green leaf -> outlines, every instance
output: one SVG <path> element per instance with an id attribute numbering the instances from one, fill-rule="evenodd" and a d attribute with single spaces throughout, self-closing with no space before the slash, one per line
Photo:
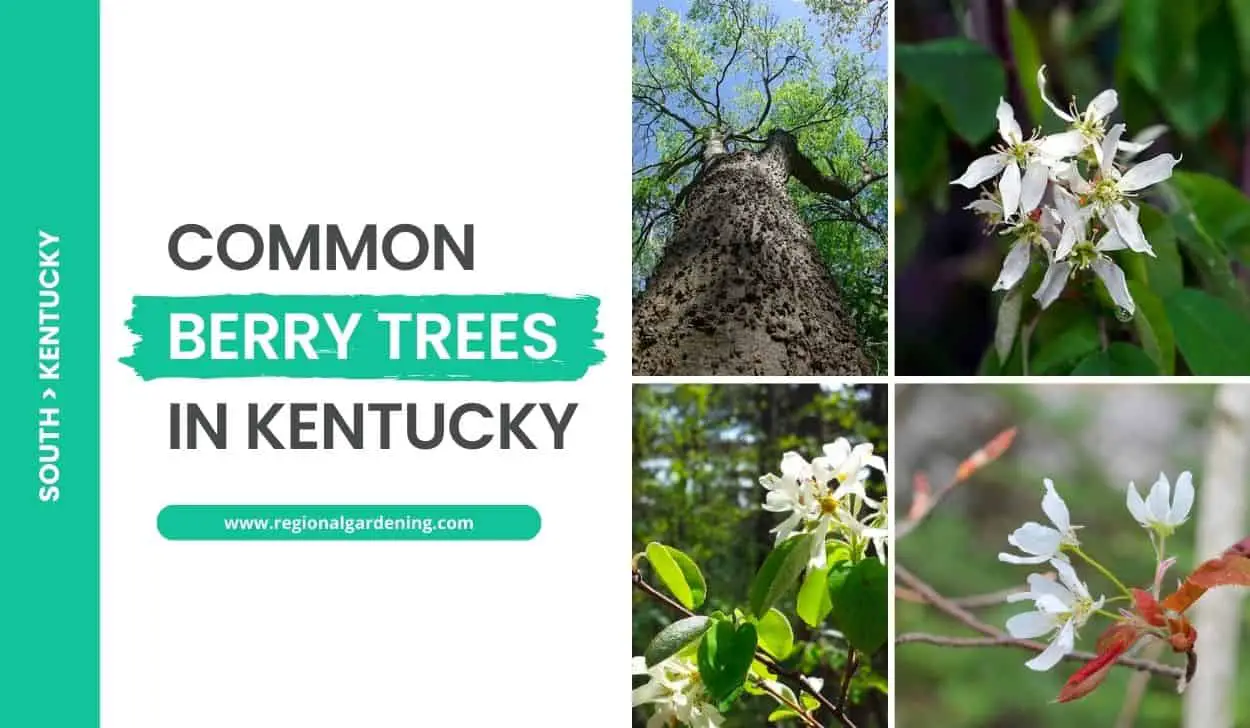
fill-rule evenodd
<path id="1" fill-rule="evenodd" d="M 717 620 L 705 634 L 699 646 L 697 660 L 701 679 L 708 695 L 718 705 L 725 705 L 733 700 L 742 690 L 752 663 L 757 643 L 756 627 L 749 622 L 736 626 L 728 620 Z"/>
<path id="2" fill-rule="evenodd" d="M 784 614 L 773 607 L 757 624 L 759 646 L 770 655 L 781 660 L 787 659 L 794 650 L 794 633 L 789 621 Z"/>
<path id="3" fill-rule="evenodd" d="M 680 651 L 700 638 L 712 625 L 712 620 L 705 616 L 692 616 L 673 622 L 658 633 L 649 644 L 644 653 L 644 657 L 648 668 L 656 665 Z"/>
<path id="4" fill-rule="evenodd" d="M 827 583 L 829 570 L 829 566 L 819 569 L 813 569 L 808 572 L 800 588 L 797 598 L 797 615 L 810 627 L 815 628 L 821 625 L 832 609 Z"/>
<path id="5" fill-rule="evenodd" d="M 768 723 L 777 722 L 791 718 L 795 718 L 799 717 L 797 712 L 787 707 L 782 707 L 774 710 L 767 717 Z"/>
<path id="6" fill-rule="evenodd" d="M 895 64 L 897 71 L 909 81 L 922 87 L 941 109 L 951 129 L 971 144 L 978 144 L 986 139 L 996 127 L 995 111 L 999 98 L 1005 94 L 1005 75 L 999 60 L 983 46 L 962 38 L 947 38 L 914 45 L 895 45 Z"/>
<path id="7" fill-rule="evenodd" d="M 814 535 L 810 533 L 804 533 L 787 539 L 777 546 L 768 556 L 753 580 L 749 592 L 749 601 L 752 614 L 761 619 L 776 602 L 795 586 L 810 558 Z"/>
<path id="8" fill-rule="evenodd" d="M 832 613 L 836 613 L 839 601 L 843 598 L 843 589 L 853 566 L 851 562 L 847 561 L 829 565 L 826 580 L 826 593 L 829 597 Z"/>
<path id="9" fill-rule="evenodd" d="M 1149 288 L 1138 281 L 1129 281 L 1128 286 L 1130 293 L 1136 304 L 1133 323 L 1146 354 L 1155 362 L 1159 373 L 1168 376 L 1175 375 L 1175 346 L 1173 332 L 1161 299 Z"/>
<path id="10" fill-rule="evenodd" d="M 1218 241 L 1223 242 L 1226 248 L 1234 248 L 1250 241 L 1250 201 L 1236 188 L 1222 179 L 1207 174 L 1176 171 L 1173 176 L 1173 182 L 1189 203 L 1192 210 L 1206 232 Z"/>
<path id="11" fill-rule="evenodd" d="M 1032 357 L 1029 366 L 1029 375 L 1039 375 L 1065 373 L 1069 367 L 1100 347 L 1100 338 L 1092 316 L 1086 311 L 1084 316 L 1073 319 L 1068 327 L 1057 333 L 1053 339 L 1043 342 Z M 1045 320 L 1046 314 L 1041 318 Z"/>
<path id="12" fill-rule="evenodd" d="M 1042 63 L 1042 56 L 1027 17 L 1018 9 L 1012 6 L 1009 10 L 1009 27 L 1011 47 L 1015 59 L 1018 78 L 1033 122 L 1037 125 L 1054 117 L 1042 102 L 1035 73 Z"/>
<path id="13" fill-rule="evenodd" d="M 1084 376 L 1106 376 L 1110 375 L 1127 376 L 1147 376 L 1159 374 L 1158 365 L 1141 349 L 1125 342 L 1115 342 L 1105 351 L 1098 351 L 1088 356 L 1079 363 L 1072 372 L 1073 375 Z"/>
<path id="14" fill-rule="evenodd" d="M 854 565 L 845 576 L 835 603 L 833 615 L 834 624 L 843 634 L 852 647 L 867 655 L 871 655 L 885 644 L 888 634 L 888 569 L 876 559 L 868 558 Z"/>
<path id="15" fill-rule="evenodd" d="M 1007 292 L 998 308 L 997 323 L 995 334 L 995 348 L 1000 364 L 1005 364 L 1010 356 L 1020 324 L 1020 320 L 1025 298 L 1022 287 L 1018 286 Z"/>
<path id="16" fill-rule="evenodd" d="M 1139 205 L 1139 222 L 1146 238 L 1155 252 L 1155 256 L 1134 256 L 1143 260 L 1150 289 L 1161 298 L 1166 298 L 1183 286 L 1183 267 L 1176 239 L 1176 231 L 1167 217 L 1157 209 L 1148 205 Z"/>
<path id="17" fill-rule="evenodd" d="M 695 563 L 683 552 L 653 541 L 646 546 L 646 555 L 661 582 L 678 601 L 688 609 L 697 609 L 703 602 L 706 595 L 706 586 L 703 576 Z"/>
<path id="18" fill-rule="evenodd" d="M 1250 338 L 1244 336 L 1250 321 L 1226 303 L 1201 291 L 1185 288 L 1165 301 L 1164 306 L 1173 327 L 1177 345 L 1191 372 L 1197 375 L 1244 375 L 1250 373 Z"/>

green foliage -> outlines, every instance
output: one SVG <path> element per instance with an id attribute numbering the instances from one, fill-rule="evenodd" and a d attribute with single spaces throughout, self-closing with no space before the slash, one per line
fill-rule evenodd
<path id="1" fill-rule="evenodd" d="M 752 622 L 737 624 L 727 619 L 713 620 L 713 626 L 703 636 L 698 649 L 698 664 L 700 676 L 709 695 L 715 703 L 724 705 L 733 700 L 743 689 L 754 655 L 757 644 L 757 630 Z"/>
<path id="2" fill-rule="evenodd" d="M 1043 312 L 1031 296 L 1037 285 L 1026 280 L 1029 296 L 981 299 L 985 323 L 981 372 L 1000 374 L 1250 374 L 1250 361 L 1231 333 L 1250 319 L 1250 280 L 1240 272 L 1250 261 L 1250 202 L 1242 169 L 1250 110 L 1250 4 L 1239 0 L 1117 0 L 1059 8 L 1041 2 L 1009 10 L 1005 28 L 981 29 L 976 37 L 942 38 L 898 45 L 897 164 L 900 178 L 895 267 L 904 272 L 923 245 L 940 243 L 938 231 L 972 229 L 971 214 L 950 209 L 968 203 L 967 192 L 950 184 L 971 160 L 996 143 L 994 109 L 1000 96 L 1011 101 L 1025 130 L 1061 131 L 1065 124 L 1041 103 L 1036 80 L 1038 66 L 1047 64 L 1048 94 L 1063 108 L 1075 96 L 1080 110 L 1103 88 L 1119 91 L 1119 108 L 1113 118 L 1135 132 L 1156 124 L 1167 124 L 1168 132 L 1134 161 L 1141 162 L 1167 151 L 1182 158 L 1172 178 L 1139 196 L 1140 222 L 1155 255 L 1111 254 L 1124 271 L 1137 311 L 1122 317 L 1090 274 L 1077 274 L 1060 304 Z M 941 326 L 916 327 L 900 319 L 900 357 L 933 359 L 934 367 L 914 373 L 939 374 L 947 337 L 967 327 L 953 307 Z M 985 291 L 992 285 L 1011 240 L 989 235 L 975 240 L 959 265 L 961 283 Z M 989 43 L 1001 29 L 1011 40 L 1015 77 L 1010 77 Z M 911 37 L 934 21 L 900 11 L 900 37 Z M 951 270 L 928 259 L 925 269 Z M 952 5 L 951 20 L 961 17 Z"/>
<path id="3" fill-rule="evenodd" d="M 853 442 L 872 441 L 878 453 L 887 456 L 885 387 L 870 385 L 832 387 L 804 382 L 764 385 L 637 385 L 634 390 L 633 524 L 635 551 L 646 551 L 648 544 L 672 544 L 696 562 L 706 584 L 701 616 L 735 625 L 735 645 L 740 626 L 753 623 L 758 654 L 769 654 L 788 669 L 825 680 L 827 697 L 838 687 L 850 646 L 829 632 L 828 610 L 809 623 L 791 595 L 781 597 L 757 619 L 748 615 L 752 580 L 774 547 L 778 515 L 761 509 L 767 491 L 757 482 L 762 473 L 773 472 L 786 449 L 817 455 L 820 445 L 845 435 Z M 689 622 L 674 610 L 635 590 L 633 621 L 634 654 L 649 658 L 668 651 L 697 661 L 707 634 L 694 636 L 699 622 Z M 851 684 L 849 704 L 861 728 L 874 724 L 867 706 L 884 699 L 888 666 L 884 651 L 870 658 L 862 658 Z M 725 714 L 727 727 L 761 726 L 779 705 L 748 678 L 744 690 L 755 698 L 735 700 Z M 648 558 L 639 565 L 647 581 L 671 594 Z M 767 680 L 779 679 L 756 659 L 748 673 Z M 871 497 L 882 498 L 884 484 L 875 478 L 867 483 Z M 827 549 L 830 562 L 847 561 L 847 549 Z M 640 709 L 635 725 L 644 724 L 650 713 Z M 717 658 L 728 676 L 728 659 Z"/>
<path id="4" fill-rule="evenodd" d="M 782 20 L 766 0 L 691 0 L 685 15 L 665 8 L 635 16 L 633 33 L 634 167 L 633 185 L 634 287 L 640 291 L 662 256 L 681 204 L 700 166 L 704 146 L 713 131 L 727 136 L 727 150 L 758 147 L 772 130 L 788 130 L 796 136 L 800 151 L 822 171 L 857 187 L 864 176 L 886 171 L 887 84 L 881 73 L 844 43 L 848 29 L 862 28 L 878 39 L 885 29 L 872 30 L 861 25 L 885 14 L 883 0 L 810 0 L 812 22 L 797 18 Z M 887 183 L 882 179 L 868 185 L 849 203 L 813 193 L 796 182 L 790 188 L 798 211 L 809 226 L 819 255 L 833 276 L 858 328 L 859 338 L 881 373 L 886 372 L 887 314 Z"/>
<path id="5" fill-rule="evenodd" d="M 788 539 L 777 546 L 768 556 L 758 572 L 751 586 L 749 601 L 752 613 L 762 617 L 779 600 L 795 587 L 809 559 L 815 536 L 811 533 L 805 533 Z"/>
<path id="6" fill-rule="evenodd" d="M 689 609 L 693 609 L 702 605 L 706 594 L 706 585 L 702 575 L 694 561 L 680 551 L 662 544 L 653 542 L 647 545 L 645 553 L 661 582 L 682 605 Z"/>
<path id="7" fill-rule="evenodd" d="M 887 567 L 876 559 L 868 558 L 844 570 L 836 569 L 831 572 L 828 584 L 833 609 L 832 616 L 834 625 L 842 632 L 853 647 L 870 656 L 884 645 L 888 634 L 888 612 L 889 580 Z"/>
<path id="8" fill-rule="evenodd" d="M 948 38 L 915 45 L 896 46 L 895 59 L 899 73 L 924 90 L 940 108 L 951 129 L 970 143 L 976 144 L 986 139 L 995 129 L 994 111 L 1004 91 L 1004 72 L 997 59 L 982 46 L 962 38 Z"/>
<path id="9" fill-rule="evenodd" d="M 648 667 L 656 665 L 691 645 L 701 638 L 705 632 L 713 626 L 712 620 L 705 616 L 692 616 L 674 622 L 657 634 L 643 654 Z"/>

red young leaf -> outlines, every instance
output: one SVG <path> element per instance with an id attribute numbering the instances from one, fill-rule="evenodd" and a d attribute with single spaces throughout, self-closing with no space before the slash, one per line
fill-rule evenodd
<path id="1" fill-rule="evenodd" d="M 1096 644 L 1095 651 L 1100 654 L 1115 649 L 1125 651 L 1137 641 L 1141 634 L 1140 628 L 1132 622 L 1122 621 L 1110 625 L 1099 638 Z"/>
<path id="2" fill-rule="evenodd" d="M 1056 701 L 1062 703 L 1072 701 L 1085 696 L 1098 687 L 1105 678 L 1119 657 L 1131 646 L 1132 642 L 1124 642 L 1121 638 L 1110 649 L 1101 652 L 1092 660 L 1087 663 L 1070 678 L 1061 690 Z M 1111 631 L 1104 635 L 1105 639 Z"/>
<path id="3" fill-rule="evenodd" d="M 1014 427 L 998 434 L 989 442 L 966 459 L 958 466 L 956 474 L 956 482 L 964 481 L 978 470 L 999 457 L 1011 446 L 1017 431 Z"/>
<path id="4" fill-rule="evenodd" d="M 1161 627 L 1166 625 L 1165 615 L 1160 604 L 1150 592 L 1135 588 L 1132 590 L 1136 608 L 1138 612 L 1147 623 L 1153 626 Z"/>
<path id="5" fill-rule="evenodd" d="M 1223 586 L 1250 586 L 1250 538 L 1246 538 L 1230 547 L 1219 557 L 1203 562 L 1185 581 L 1176 592 L 1165 598 L 1161 604 L 1164 609 L 1182 613 L 1195 603 L 1208 589 Z"/>
<path id="6" fill-rule="evenodd" d="M 913 497 L 907 520 L 915 521 L 924 516 L 931 506 L 931 487 L 927 476 L 923 473 L 917 473 L 914 478 L 913 485 Z"/>

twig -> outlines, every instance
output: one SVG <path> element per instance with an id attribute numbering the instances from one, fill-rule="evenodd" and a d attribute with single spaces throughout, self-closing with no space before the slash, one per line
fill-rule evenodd
<path id="1" fill-rule="evenodd" d="M 845 668 L 841 687 L 839 695 L 838 706 L 844 708 L 848 699 L 851 681 L 854 674 L 858 667 L 857 652 L 851 651 L 848 656 L 848 661 Z"/>
<path id="2" fill-rule="evenodd" d="M 1017 647 L 1040 652 L 1047 646 L 1026 640 L 1020 640 L 1007 636 L 999 638 L 991 637 L 956 637 L 936 635 L 924 633 L 904 633 L 896 637 L 895 644 L 929 644 L 946 647 L 964 648 L 1006 646 Z M 1116 661 L 1122 666 L 1141 671 L 1145 674 L 1152 674 L 1179 679 L 1184 675 L 1184 668 L 1174 667 L 1143 659 L 1124 657 Z M 1086 662 L 1097 657 L 1093 652 L 1076 651 L 1062 656 L 1062 661 Z"/>
<path id="3" fill-rule="evenodd" d="M 762 690 L 770 695 L 797 714 L 799 718 L 803 723 L 811 728 L 822 728 L 818 722 L 801 706 L 796 704 L 780 692 L 774 689 L 764 680 L 756 676 L 752 676 L 754 684 Z"/>
<path id="4" fill-rule="evenodd" d="M 824 707 L 830 710 L 841 725 L 845 728 L 857 728 L 845 712 L 814 688 L 801 673 L 781 666 L 778 662 L 761 650 L 756 650 L 755 659 L 762 663 L 766 668 L 781 677 L 783 676 L 794 681 L 800 689 L 813 697 Z M 634 586 L 652 598 L 688 617 L 697 615 L 693 612 L 647 583 L 638 570 L 634 569 L 632 573 L 632 579 Z"/>
<path id="5" fill-rule="evenodd" d="M 987 443 L 961 462 L 951 480 L 930 494 L 926 487 L 924 491 L 924 502 L 918 507 L 913 503 L 913 511 L 906 522 L 896 525 L 894 537 L 895 543 L 915 529 L 954 488 L 971 477 L 976 472 L 1001 456 L 1010 446 L 1014 440 L 1017 430 L 1013 427 L 999 433 Z M 918 481 L 924 476 L 917 476 Z"/>
<path id="6" fill-rule="evenodd" d="M 939 610 L 989 639 L 946 637 L 916 633 L 900 635 L 895 640 L 896 644 L 918 642 L 957 647 L 1010 646 L 1041 652 L 1048 646 L 1037 641 L 1012 638 L 1003 631 L 984 622 L 960 606 L 939 594 L 935 589 L 896 562 L 895 567 L 896 579 L 921 596 L 930 604 Z M 1115 662 L 1129 667 L 1179 679 L 1183 676 L 1183 670 L 1155 662 L 1133 658 L 1121 657 Z M 1097 656 L 1092 653 L 1074 651 L 1063 659 L 1087 661 Z"/>
<path id="7" fill-rule="evenodd" d="M 951 603 L 969 609 L 992 607 L 1006 603 L 1008 596 L 1026 591 L 1015 587 L 994 592 L 964 597 L 947 597 Z M 896 599 L 921 604 L 926 604 L 929 602 L 917 593 L 907 588 L 896 587 L 895 594 Z M 1051 574 L 1046 574 L 1047 578 L 1051 578 Z"/>

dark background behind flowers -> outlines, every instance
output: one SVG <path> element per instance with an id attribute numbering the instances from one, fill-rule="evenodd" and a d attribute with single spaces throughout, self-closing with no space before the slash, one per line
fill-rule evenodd
<path id="1" fill-rule="evenodd" d="M 1047 64 L 1048 94 L 1063 108 L 1074 94 L 1081 110 L 1101 89 L 1116 88 L 1121 103 L 1111 121 L 1128 123 L 1126 139 L 1154 124 L 1167 124 L 1169 132 L 1134 160 L 1139 163 L 1166 151 L 1183 157 L 1177 176 L 1146 198 L 1164 207 L 1164 216 L 1143 211 L 1143 226 L 1160 259 L 1131 264 L 1128 272 L 1150 290 L 1138 298 L 1139 317 L 1119 330 L 1126 339 L 1141 339 L 1143 329 L 1160 339 L 1164 368 L 1179 374 L 1250 374 L 1250 336 L 1226 336 L 1228 329 L 1250 326 L 1250 304 L 1244 262 L 1250 258 L 1250 202 L 1241 192 L 1250 189 L 1250 144 L 1246 128 L 1250 103 L 1250 3 L 1243 0 L 1089 0 L 1085 1 L 903 0 L 896 2 L 896 200 L 895 217 L 897 373 L 906 374 L 1018 373 L 1019 363 L 1000 365 L 991 351 L 1000 292 L 990 293 L 1009 242 L 985 233 L 977 216 L 962 209 L 980 193 L 948 184 L 996 142 L 994 110 L 1000 95 L 1010 101 L 1024 130 L 1062 131 L 1063 124 L 1039 99 L 1035 78 L 1038 65 Z M 1065 373 L 1100 343 L 1095 329 L 1086 326 L 1044 355 L 1035 339 L 1034 351 L 1052 371 L 1031 373 Z M 1090 312 L 1061 308 L 1039 329 L 1040 335 L 1075 328 Z"/>
<path id="2" fill-rule="evenodd" d="M 895 471 L 897 524 L 905 522 L 912 503 L 916 473 L 924 472 L 935 487 L 948 481 L 960 461 L 1005 428 L 1019 427 L 1015 442 L 1005 455 L 956 488 L 913 532 L 897 540 L 896 561 L 947 597 L 960 598 L 1023 587 L 1028 573 L 1047 569 L 1000 563 L 996 554 L 1008 550 L 1007 535 L 1026 521 L 1048 522 L 1040 507 L 1044 478 L 1051 478 L 1068 506 L 1085 550 L 1134 586 L 1150 583 L 1154 564 L 1150 540 L 1125 507 L 1126 489 L 1131 480 L 1144 495 L 1163 470 L 1173 483 L 1181 471 L 1192 470 L 1198 498 L 1189 519 L 1168 542 L 1168 551 L 1180 559 L 1164 582 L 1167 588 L 1212 553 L 1196 554 L 1202 500 L 1227 503 L 1227 495 L 1205 473 L 1211 431 L 1220 424 L 1213 402 L 1215 387 L 1204 385 L 1051 385 L 900 385 L 896 390 Z M 1063 662 L 1050 672 L 1036 673 L 1023 666 L 1032 653 L 1009 647 L 955 648 L 912 643 L 896 645 L 894 692 L 899 726 L 1038 728 L 1075 726 L 1169 728 L 1181 725 L 1183 702 L 1171 680 L 1153 676 L 1133 722 L 1120 722 L 1131 671 L 1117 667 L 1094 693 L 1072 704 L 1051 703 L 1079 663 Z M 1212 678 L 1213 664 L 1203 665 L 1202 654 L 1215 641 L 1233 639 L 1242 657 L 1233 688 L 1224 698 L 1236 706 L 1235 726 L 1250 726 L 1250 611 L 1242 589 L 1240 637 L 1199 624 L 1197 682 Z M 896 599 L 896 631 L 972 637 L 974 633 L 948 616 L 904 597 Z M 1028 610 L 1022 603 L 973 609 L 977 617 L 1000 629 L 1011 614 Z M 1076 569 L 1095 595 L 1113 596 L 1115 587 L 1080 563 Z M 1095 617 L 1080 632 L 1076 648 L 1089 651 L 1109 621 Z M 1183 666 L 1181 657 L 1165 652 L 1160 661 Z M 1242 431 L 1242 458 L 1250 433 Z M 1250 531 L 1243 512 L 1243 536 Z"/>
<path id="3" fill-rule="evenodd" d="M 767 472 L 778 473 L 782 452 L 793 449 L 809 460 L 821 454 L 821 445 L 842 436 L 854 443 L 872 442 L 877 453 L 888 459 L 887 425 L 888 405 L 886 385 L 831 386 L 813 383 L 727 384 L 638 385 L 634 387 L 633 486 L 633 547 L 636 553 L 655 540 L 685 551 L 700 567 L 708 584 L 708 598 L 701 613 L 744 606 L 751 580 L 775 543 L 769 531 L 786 516 L 761 509 L 766 493 L 757 480 Z M 846 655 L 844 646 L 807 628 L 794 614 L 793 593 L 777 606 L 789 616 L 800 648 L 786 665 L 826 679 L 826 694 L 836 686 Z M 886 726 L 886 649 L 880 650 L 870 669 L 857 672 L 851 689 L 852 716 L 859 727 Z M 633 651 L 640 656 L 654 635 L 675 618 L 673 612 L 635 591 L 633 606 Z M 726 716 L 726 727 L 762 726 L 776 704 L 767 698 L 744 695 Z M 875 474 L 869 482 L 869 494 L 879 499 L 885 491 L 881 478 Z M 652 710 L 644 707 L 634 711 L 634 725 L 643 727 Z M 646 681 L 635 677 L 634 686 Z"/>

